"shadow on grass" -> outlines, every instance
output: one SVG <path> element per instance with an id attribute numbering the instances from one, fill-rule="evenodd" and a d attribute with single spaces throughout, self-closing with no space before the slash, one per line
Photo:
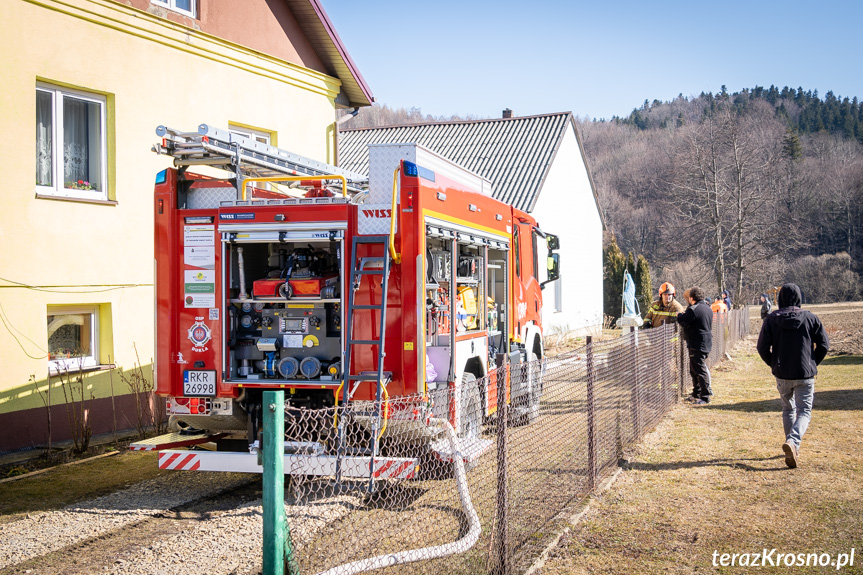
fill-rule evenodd
<path id="1" fill-rule="evenodd" d="M 821 365 L 829 365 L 833 366 L 846 365 L 863 365 L 863 355 L 842 355 L 840 356 L 831 356 L 824 359 Z"/>
<path id="2" fill-rule="evenodd" d="M 631 462 L 621 467 L 628 470 L 651 471 L 661 471 L 687 469 L 702 467 L 720 466 L 756 472 L 771 472 L 780 471 L 786 469 L 783 456 L 777 455 L 772 457 L 741 459 L 717 459 L 702 461 L 682 461 L 652 464 L 641 462 Z M 757 467 L 744 462 L 764 462 L 782 459 L 783 466 L 779 467 Z"/>
<path id="3" fill-rule="evenodd" d="M 813 404 L 813 409 L 844 411 L 849 410 L 863 410 L 863 389 L 817 391 L 817 381 Z M 778 396 L 776 399 L 736 403 L 720 405 L 712 404 L 708 406 L 701 407 L 701 409 L 708 409 L 749 412 L 782 412 L 782 407 Z"/>

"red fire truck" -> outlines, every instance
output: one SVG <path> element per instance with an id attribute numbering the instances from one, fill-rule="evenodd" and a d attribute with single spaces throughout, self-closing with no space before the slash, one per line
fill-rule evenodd
<path id="1" fill-rule="evenodd" d="M 166 399 L 172 434 L 134 444 L 133 449 L 160 449 L 160 468 L 261 472 L 255 457 L 264 390 L 285 389 L 287 413 L 329 413 L 329 423 L 286 445 L 286 473 L 386 478 L 411 478 L 417 469 L 415 457 L 384 457 L 378 443 L 389 434 L 411 433 L 441 458 L 452 458 L 432 421 L 448 420 L 460 437 L 460 455 L 470 461 L 480 456 L 492 442 L 481 437 L 482 423 L 495 415 L 499 404 L 497 374 L 502 374 L 513 421 L 528 423 L 537 417 L 540 399 L 542 346 L 540 260 L 547 261 L 547 282 L 559 277 L 558 238 L 542 231 L 530 215 L 492 198 L 490 182 L 415 144 L 370 145 L 368 177 L 339 169 L 203 124 L 194 133 L 159 127 L 155 151 L 174 157 L 174 166 L 157 174 L 155 189 L 156 328 L 156 392 Z M 364 450 L 342 451 L 319 434 L 322 427 L 338 428 L 338 410 L 353 404 L 369 406 L 363 421 L 371 444 Z M 217 444 L 216 451 L 174 449 L 207 442 Z M 549 257 L 539 258 L 543 243 Z"/>

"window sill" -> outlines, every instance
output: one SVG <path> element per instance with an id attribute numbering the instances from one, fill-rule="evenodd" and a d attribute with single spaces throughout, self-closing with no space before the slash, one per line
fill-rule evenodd
<path id="1" fill-rule="evenodd" d="M 34 195 L 37 199 L 41 199 L 72 202 L 85 203 L 100 205 L 116 206 L 119 203 L 115 200 L 102 200 L 55 195 L 49 194 L 43 194 L 38 192 Z"/>
<path id="2" fill-rule="evenodd" d="M 116 364 L 98 364 L 100 365 L 86 366 L 82 368 L 74 368 L 67 370 L 60 371 L 54 367 L 49 367 L 49 377 L 57 377 L 65 374 L 72 375 L 79 373 L 85 373 L 110 370 L 115 368 Z"/>

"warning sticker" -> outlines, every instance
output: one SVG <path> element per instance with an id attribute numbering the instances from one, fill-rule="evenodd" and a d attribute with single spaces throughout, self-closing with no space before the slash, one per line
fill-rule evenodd
<path id="1" fill-rule="evenodd" d="M 184 263 L 188 266 L 192 266 L 200 268 L 211 269 L 215 269 L 215 248 L 206 246 L 202 247 L 184 247 Z"/>
<path id="2" fill-rule="evenodd" d="M 215 246 L 214 226 L 210 225 L 186 225 L 184 228 L 184 246 Z"/>

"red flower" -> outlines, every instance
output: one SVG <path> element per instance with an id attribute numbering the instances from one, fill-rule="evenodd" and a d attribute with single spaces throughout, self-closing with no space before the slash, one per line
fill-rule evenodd
<path id="1" fill-rule="evenodd" d="M 83 183 L 83 180 L 78 180 L 77 184 L 78 183 L 80 185 L 84 184 Z"/>

